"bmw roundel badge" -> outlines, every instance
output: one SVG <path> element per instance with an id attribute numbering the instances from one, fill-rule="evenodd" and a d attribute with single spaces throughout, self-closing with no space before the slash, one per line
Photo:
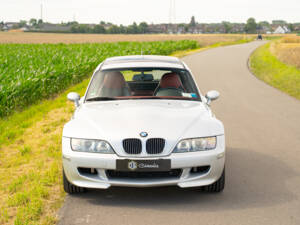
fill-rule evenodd
<path id="1" fill-rule="evenodd" d="M 147 137 L 148 135 L 148 133 L 146 132 L 141 132 L 140 135 L 142 137 Z"/>

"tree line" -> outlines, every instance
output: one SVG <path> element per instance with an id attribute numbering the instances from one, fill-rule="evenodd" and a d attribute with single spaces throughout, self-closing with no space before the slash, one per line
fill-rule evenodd
<path id="1" fill-rule="evenodd" d="M 127 26 L 121 25 L 117 25 L 107 22 L 102 21 L 97 24 L 81 24 L 75 21 L 66 23 L 56 24 L 50 24 L 53 26 L 58 28 L 61 27 L 67 28 L 61 32 L 78 33 L 86 33 L 109 34 L 134 34 L 157 33 L 165 33 L 169 32 L 176 33 L 212 33 L 216 32 L 225 33 L 240 33 L 242 32 L 251 34 L 255 33 L 259 33 L 266 29 L 271 31 L 271 25 L 285 25 L 293 33 L 296 24 L 292 24 L 282 20 L 273 20 L 271 24 L 267 21 L 256 22 L 255 18 L 249 18 L 246 23 L 240 23 L 240 24 L 224 21 L 220 23 L 202 24 L 197 23 L 193 15 L 189 23 L 171 24 L 164 24 L 161 26 L 158 24 L 149 26 L 146 22 L 142 22 L 138 24 L 135 22 L 132 24 Z M 28 21 L 22 20 L 13 28 L 21 28 L 30 24 L 29 31 L 47 32 L 47 27 L 43 26 L 50 23 L 44 23 L 43 20 L 33 18 Z M 49 32 L 56 32 L 53 29 Z M 239 27 L 238 31 L 237 31 L 236 27 Z M 3 21 L 0 26 L 4 24 Z M 59 30 L 57 28 L 57 33 Z"/>
<path id="2" fill-rule="evenodd" d="M 114 24 L 108 23 L 103 22 L 105 21 L 101 21 L 100 23 L 93 26 L 92 26 L 85 24 L 80 24 L 76 22 L 67 23 L 69 24 L 67 25 L 71 25 L 71 32 L 74 33 L 95 33 L 106 34 L 104 33 L 113 34 L 123 34 L 121 33 L 128 34 L 139 34 L 148 33 L 148 25 L 146 22 L 142 22 L 138 24 L 135 21 L 132 25 L 126 26 L 121 25 L 119 26 Z"/>

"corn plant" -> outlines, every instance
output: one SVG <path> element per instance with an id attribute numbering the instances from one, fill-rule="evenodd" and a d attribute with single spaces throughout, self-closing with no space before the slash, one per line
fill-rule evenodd
<path id="1" fill-rule="evenodd" d="M 98 64 L 106 58 L 111 56 L 132 55 L 141 54 L 141 50 L 143 54 L 160 55 L 168 55 L 175 51 L 198 48 L 198 41 L 186 40 L 181 41 L 143 42 L 96 43 L 90 44 L 0 44 L 0 117 L 5 117 L 15 111 L 21 110 L 27 106 L 60 93 L 68 87 L 83 80 Z"/>

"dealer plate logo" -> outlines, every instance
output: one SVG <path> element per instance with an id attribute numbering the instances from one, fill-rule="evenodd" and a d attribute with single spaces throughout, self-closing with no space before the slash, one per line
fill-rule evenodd
<path id="1" fill-rule="evenodd" d="M 137 163 L 133 161 L 130 161 L 128 164 L 128 168 L 131 170 L 133 170 L 137 169 Z"/>

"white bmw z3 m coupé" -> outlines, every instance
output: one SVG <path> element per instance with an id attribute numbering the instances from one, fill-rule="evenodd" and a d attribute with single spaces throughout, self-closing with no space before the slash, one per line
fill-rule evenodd
<path id="1" fill-rule="evenodd" d="M 78 94 L 73 92 L 68 94 L 68 99 L 75 103 L 76 108 L 72 118 L 64 127 L 62 141 L 63 171 L 63 178 L 64 190 L 70 194 L 82 192 L 88 188 L 106 189 L 112 186 L 143 187 L 176 185 L 182 188 L 199 187 L 209 192 L 219 192 L 224 189 L 225 179 L 225 141 L 223 124 L 215 117 L 210 108 L 211 101 L 217 99 L 220 94 L 216 91 L 209 91 L 204 97 L 200 92 L 189 68 L 179 58 L 163 56 L 125 56 L 108 58 L 97 67 L 92 77 L 84 96 L 80 98 Z"/>

